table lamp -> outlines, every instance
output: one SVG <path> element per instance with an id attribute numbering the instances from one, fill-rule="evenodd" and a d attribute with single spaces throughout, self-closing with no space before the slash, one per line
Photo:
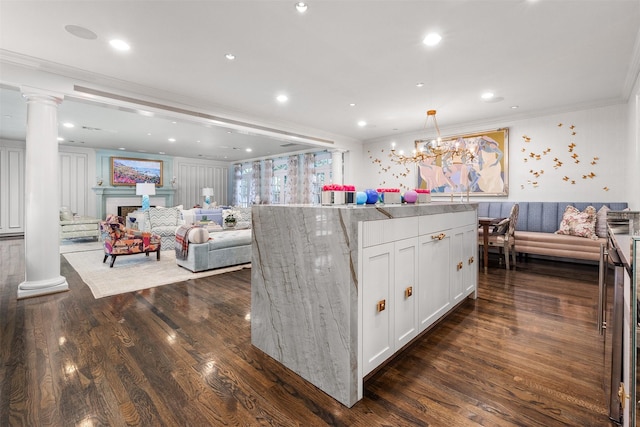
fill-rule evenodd
<path id="1" fill-rule="evenodd" d="M 202 194 L 205 198 L 205 206 L 207 207 L 210 205 L 211 201 L 211 197 L 214 195 L 213 188 L 209 188 L 205 187 L 206 188 L 202 188 Z"/>
<path id="2" fill-rule="evenodd" d="M 142 195 L 142 210 L 145 211 L 149 210 L 150 205 L 150 201 L 149 196 L 157 194 L 156 193 L 155 183 L 136 183 L 136 195 Z"/>

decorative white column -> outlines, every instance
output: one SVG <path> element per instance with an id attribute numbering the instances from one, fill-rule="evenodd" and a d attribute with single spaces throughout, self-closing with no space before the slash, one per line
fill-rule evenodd
<path id="1" fill-rule="evenodd" d="M 332 160 L 332 184 L 343 184 L 343 163 L 344 165 L 343 156 L 344 150 L 331 150 Z"/>
<path id="2" fill-rule="evenodd" d="M 18 298 L 25 298 L 68 290 L 68 283 L 60 273 L 59 226 L 59 179 L 57 106 L 63 98 L 37 89 L 22 88 L 23 95 L 27 101 L 27 119 L 25 177 L 25 280 L 18 287 Z"/>

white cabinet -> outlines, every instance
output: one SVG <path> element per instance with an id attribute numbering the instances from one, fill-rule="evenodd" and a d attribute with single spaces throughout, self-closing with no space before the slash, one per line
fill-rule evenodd
<path id="1" fill-rule="evenodd" d="M 363 352 L 363 371 L 365 375 L 394 353 L 393 326 L 390 307 L 394 277 L 394 243 L 388 243 L 363 249 L 363 276 L 361 282 L 363 286 L 362 298 Z"/>
<path id="2" fill-rule="evenodd" d="M 363 249 L 363 308 L 362 313 L 363 335 L 363 371 L 365 375 L 414 338 L 417 334 L 417 306 L 415 294 L 417 270 L 417 237 L 374 246 Z"/>
<path id="3" fill-rule="evenodd" d="M 451 236 L 445 232 L 441 231 L 419 237 L 420 244 L 419 249 L 419 317 L 420 321 L 419 328 L 420 332 L 429 326 L 449 310 L 450 304 L 450 291 L 449 286 L 451 274 L 450 261 Z"/>
<path id="4" fill-rule="evenodd" d="M 418 333 L 418 326 L 417 319 L 418 313 L 417 292 L 418 262 L 418 238 L 416 237 L 395 242 L 394 253 L 395 257 L 394 264 L 394 284 L 393 299 L 394 321 L 395 321 L 394 332 L 395 349 L 398 350 L 411 341 Z"/>
<path id="5" fill-rule="evenodd" d="M 464 249 L 462 260 L 464 264 L 463 275 L 464 297 L 474 293 L 474 299 L 477 293 L 478 269 L 477 261 L 478 257 L 478 229 L 477 222 L 472 223 L 474 224 L 467 225 L 464 229 L 463 245 Z"/>
<path id="6" fill-rule="evenodd" d="M 431 215 L 427 217 L 418 217 L 373 221 L 363 224 L 361 237 L 363 244 L 361 261 L 362 269 L 361 282 L 362 374 L 366 375 L 449 312 L 457 304 L 471 294 L 475 294 L 477 283 L 477 218 L 474 210 L 457 213 Z"/>

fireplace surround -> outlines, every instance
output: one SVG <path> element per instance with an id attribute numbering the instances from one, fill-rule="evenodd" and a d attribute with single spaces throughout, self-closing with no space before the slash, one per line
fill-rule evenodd
<path id="1" fill-rule="evenodd" d="M 119 187 L 100 186 L 91 188 L 96 195 L 96 216 L 102 219 L 106 218 L 106 214 L 118 214 L 118 207 L 135 207 L 134 210 L 140 207 L 141 200 L 140 196 L 135 196 L 135 187 Z M 174 206 L 174 197 L 175 189 L 163 187 L 156 188 L 156 195 L 150 197 L 150 205 L 167 207 Z"/>

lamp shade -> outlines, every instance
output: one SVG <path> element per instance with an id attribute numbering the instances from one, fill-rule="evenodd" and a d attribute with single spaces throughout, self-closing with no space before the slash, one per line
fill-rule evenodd
<path id="1" fill-rule="evenodd" d="M 154 183 L 136 183 L 136 195 L 155 195 L 156 193 L 156 188 Z"/>
<path id="2" fill-rule="evenodd" d="M 213 188 L 208 188 L 204 187 L 206 188 L 202 188 L 202 196 L 213 196 L 214 194 Z"/>

